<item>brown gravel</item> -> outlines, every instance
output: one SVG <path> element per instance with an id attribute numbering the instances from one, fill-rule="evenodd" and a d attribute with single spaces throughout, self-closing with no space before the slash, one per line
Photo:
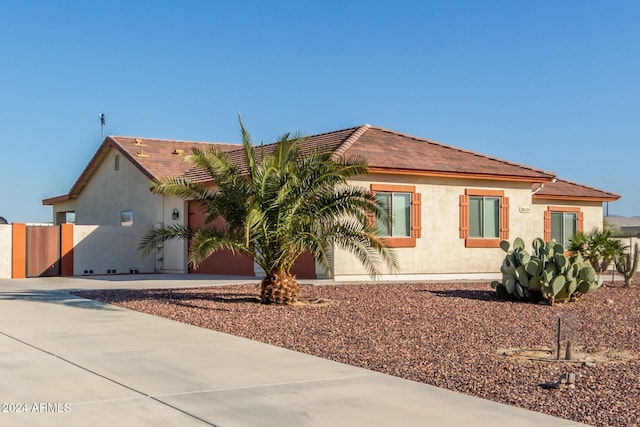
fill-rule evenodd
<path id="1" fill-rule="evenodd" d="M 431 283 L 339 285 L 323 286 L 301 285 L 302 297 L 315 302 L 296 306 L 270 306 L 258 304 L 259 288 L 258 284 L 191 289 L 82 291 L 79 295 L 174 320 L 236 335 L 337 361 L 596 426 L 640 426 L 640 287 L 636 285 L 628 288 L 616 282 L 609 283 L 575 303 L 553 306 L 497 300 L 488 283 Z M 633 360 L 615 363 L 598 362 L 590 366 L 580 363 L 538 361 L 507 357 L 501 349 L 553 347 L 558 315 L 572 331 L 576 352 L 589 353 L 605 350 L 630 355 Z M 562 373 L 576 373 L 576 389 L 546 389 L 541 385 L 558 379 Z"/>

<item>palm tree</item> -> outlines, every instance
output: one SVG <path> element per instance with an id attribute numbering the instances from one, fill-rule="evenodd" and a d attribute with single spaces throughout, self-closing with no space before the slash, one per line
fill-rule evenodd
<path id="1" fill-rule="evenodd" d="M 376 206 L 374 197 L 362 187 L 350 185 L 348 179 L 367 174 L 368 169 L 364 158 L 343 159 L 321 151 L 302 153 L 303 137 L 286 134 L 275 144 L 255 148 L 249 135 L 240 119 L 244 155 L 232 162 L 228 154 L 213 148 L 203 151 L 196 148 L 188 158 L 212 178 L 216 188 L 181 177 L 170 177 L 153 184 L 152 191 L 157 194 L 173 195 L 194 202 L 204 210 L 207 219 L 204 227 L 198 230 L 179 225 L 168 226 L 148 233 L 140 243 L 141 253 L 146 254 L 168 239 L 190 239 L 189 263 L 196 266 L 217 250 L 226 249 L 252 257 L 265 273 L 261 286 L 261 302 L 266 303 L 289 304 L 298 301 L 299 287 L 296 278 L 290 271 L 297 258 L 306 251 L 310 252 L 326 271 L 331 271 L 331 260 L 334 248 L 343 248 L 354 254 L 373 277 L 380 273 L 379 264 L 384 263 L 391 272 L 398 269 L 395 255 L 386 248 L 383 240 L 370 220 L 372 214 L 385 221 L 385 212 Z M 218 217 L 224 218 L 224 226 L 213 222 Z"/>

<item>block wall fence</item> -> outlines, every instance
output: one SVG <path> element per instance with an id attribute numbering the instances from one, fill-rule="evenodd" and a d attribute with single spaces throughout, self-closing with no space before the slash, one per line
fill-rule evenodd
<path id="1" fill-rule="evenodd" d="M 59 229 L 59 254 L 57 261 L 59 265 L 59 276 L 103 275 L 108 274 L 133 273 L 155 273 L 158 269 L 155 253 L 143 258 L 138 255 L 137 249 L 139 241 L 152 227 L 93 226 L 62 224 Z M 0 278 L 10 278 L 19 279 L 26 278 L 29 259 L 29 252 L 35 248 L 28 248 L 27 237 L 29 225 L 21 223 L 0 224 Z"/>

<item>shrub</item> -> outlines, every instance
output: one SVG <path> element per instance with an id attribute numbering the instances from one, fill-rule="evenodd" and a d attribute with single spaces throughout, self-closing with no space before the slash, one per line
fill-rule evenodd
<path id="1" fill-rule="evenodd" d="M 502 281 L 495 281 L 491 283 L 498 297 L 537 301 L 546 300 L 551 306 L 556 302 L 565 302 L 578 300 L 580 296 L 596 290 L 602 283 L 602 277 L 596 278 L 596 271 L 579 253 L 569 256 L 565 255 L 563 246 L 555 242 L 545 242 L 539 238 L 532 241 L 533 253 L 529 254 L 525 249 L 523 239 L 515 238 L 512 250 L 510 243 L 504 239 L 499 246 L 507 253 L 501 267 Z"/>
<path id="2" fill-rule="evenodd" d="M 568 248 L 569 251 L 580 253 L 584 259 L 588 261 L 597 272 L 601 272 L 606 271 L 613 261 L 624 254 L 624 246 L 619 239 L 613 238 L 610 230 L 601 231 L 595 228 L 588 233 L 579 232 L 574 235 Z"/>

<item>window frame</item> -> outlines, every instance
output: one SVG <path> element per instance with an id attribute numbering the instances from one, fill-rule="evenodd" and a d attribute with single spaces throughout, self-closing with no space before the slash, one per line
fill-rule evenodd
<path id="1" fill-rule="evenodd" d="M 501 241 L 509 238 L 509 198 L 504 195 L 504 190 L 472 189 L 465 189 L 465 193 L 459 196 L 460 226 L 459 225 L 460 238 L 465 240 L 465 247 L 470 248 L 499 248 Z M 499 199 L 499 234 L 497 238 L 492 237 L 488 238 L 470 236 L 470 199 L 473 197 L 487 197 Z"/>
<path id="2" fill-rule="evenodd" d="M 421 237 L 421 194 L 416 192 L 416 187 L 408 185 L 384 184 L 370 184 L 370 191 L 375 199 L 376 192 L 385 193 L 391 193 L 393 199 L 393 193 L 401 193 L 410 194 L 410 236 L 393 236 L 383 237 L 386 246 L 392 248 L 415 247 L 417 239 Z M 372 226 L 376 225 L 376 219 L 374 214 L 371 219 Z"/>
<path id="3" fill-rule="evenodd" d="M 579 207 L 557 206 L 547 206 L 547 210 L 544 211 L 544 239 L 546 243 L 552 240 L 551 233 L 551 213 L 576 213 L 576 233 L 580 232 L 584 232 L 584 217 L 583 213 Z M 557 242 L 563 245 L 564 247 L 564 242 Z M 562 219 L 564 220 L 564 214 Z M 564 228 L 564 221 L 563 225 Z"/>
<path id="4" fill-rule="evenodd" d="M 124 210 L 120 212 L 120 225 L 123 227 L 132 227 L 134 224 L 133 210 Z"/>

